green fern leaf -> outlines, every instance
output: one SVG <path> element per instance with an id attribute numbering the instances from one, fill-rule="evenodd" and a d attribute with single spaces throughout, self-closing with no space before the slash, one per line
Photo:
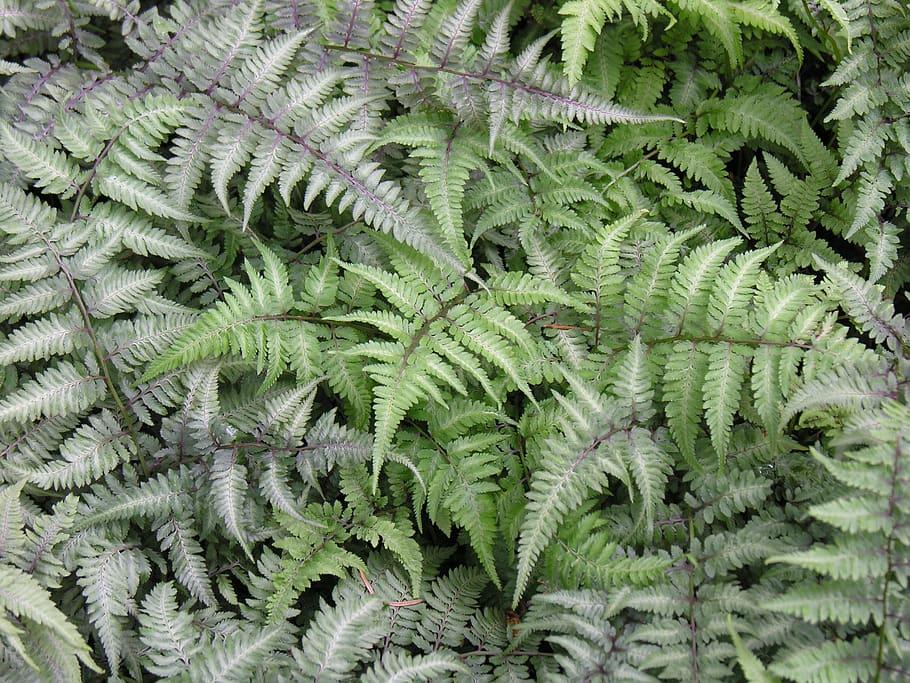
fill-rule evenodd
<path id="1" fill-rule="evenodd" d="M 561 25 L 561 34 L 564 70 L 571 86 L 580 80 L 589 54 L 594 50 L 596 39 L 600 33 L 606 20 L 620 14 L 620 3 L 609 0 L 571 0 L 560 7 L 559 14 L 565 16 Z"/>
<path id="2" fill-rule="evenodd" d="M 12 614 L 51 632 L 67 650 L 69 654 L 76 657 L 85 666 L 98 673 L 102 671 L 91 657 L 91 650 L 77 629 L 56 606 L 48 593 L 31 576 L 16 568 L 8 565 L 0 565 L 0 607 Z"/>
<path id="3" fill-rule="evenodd" d="M 378 596 L 362 595 L 348 591 L 337 591 L 334 607 L 322 602 L 301 642 L 301 647 L 292 650 L 301 675 L 310 677 L 314 680 L 337 681 L 348 680 L 357 663 L 367 658 L 370 647 L 382 638 L 384 631 L 381 619 L 382 603 Z"/>
<path id="4" fill-rule="evenodd" d="M 78 167 L 61 152 L 30 139 L 4 122 L 0 124 L 0 138 L 3 142 L 3 154 L 40 188 L 52 193 L 60 195 L 64 198 L 74 195 L 79 191 L 82 175 Z"/>
<path id="5" fill-rule="evenodd" d="M 149 650 L 145 656 L 150 660 L 148 667 L 153 674 L 164 677 L 177 676 L 185 672 L 199 650 L 199 636 L 188 613 L 180 611 L 177 601 L 177 592 L 172 582 L 159 583 L 150 591 L 143 601 L 139 618 L 140 628 L 139 632 L 141 641 Z"/>
<path id="6" fill-rule="evenodd" d="M 90 375 L 85 375 L 74 365 L 68 362 L 61 362 L 57 366 L 49 368 L 0 401 L 0 422 L 26 422 L 35 420 L 40 416 L 51 417 L 81 412 L 103 397 L 105 392 L 100 378 Z"/>
<path id="7" fill-rule="evenodd" d="M 255 671 L 269 665 L 273 658 L 274 652 L 288 649 L 290 642 L 290 627 L 286 624 L 279 624 L 259 629 L 254 626 L 236 630 L 223 639 L 217 639 L 202 650 L 203 654 L 192 663 L 188 674 L 191 679 L 211 683 L 221 682 L 239 683 L 246 680 L 253 675 Z"/>
<path id="8" fill-rule="evenodd" d="M 746 347 L 729 343 L 707 345 L 702 347 L 708 358 L 708 365 L 705 373 L 703 390 L 705 415 L 715 452 L 722 463 L 725 459 L 735 412 L 739 403 L 741 390 L 751 351 Z"/>
<path id="9" fill-rule="evenodd" d="M 381 661 L 376 663 L 365 675 L 362 680 L 366 683 L 394 682 L 399 683 L 419 682 L 437 680 L 447 672 L 467 672 L 466 667 L 453 655 L 446 653 L 437 653 L 422 655 L 414 655 L 401 652 L 391 654 Z"/>

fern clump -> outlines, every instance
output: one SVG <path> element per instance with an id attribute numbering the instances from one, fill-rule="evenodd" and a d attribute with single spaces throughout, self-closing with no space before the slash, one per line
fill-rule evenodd
<path id="1" fill-rule="evenodd" d="M 490 0 L 162 0 L 0 1 L 0 679 L 14 681 L 506 681 L 900 681 L 910 676 L 907 585 L 910 328 L 907 323 L 910 18 L 901 0 L 562 0 L 553 4 Z"/>

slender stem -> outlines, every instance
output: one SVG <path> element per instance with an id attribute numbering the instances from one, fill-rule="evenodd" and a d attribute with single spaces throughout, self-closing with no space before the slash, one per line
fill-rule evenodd
<path id="1" fill-rule="evenodd" d="M 394 64 L 407 69 L 423 71 L 434 73 L 444 73 L 461 78 L 484 82 L 495 83 L 510 88 L 516 89 L 551 100 L 558 100 L 571 101 L 577 106 L 582 108 L 599 109 L 595 106 L 586 107 L 576 100 L 542 88 L 519 81 L 514 78 L 508 79 L 492 75 L 487 72 L 471 72 L 453 68 L 443 64 L 436 65 L 428 64 L 420 64 L 397 57 L 372 52 L 368 50 L 333 44 L 326 44 L 321 47 L 327 50 L 361 55 L 369 59 Z M 684 120 L 673 117 L 656 117 L 656 118 L 676 121 L 685 124 Z"/>
<path id="2" fill-rule="evenodd" d="M 67 282 L 75 303 L 82 317 L 85 331 L 88 335 L 101 372 L 101 376 L 113 400 L 118 411 L 121 415 L 134 443 L 139 464 L 144 475 L 148 475 L 148 467 L 142 454 L 135 422 L 132 414 L 127 409 L 113 380 L 104 350 L 98 339 L 92 323 L 92 319 L 84 300 L 72 274 L 64 262 L 58 251 L 49 239 L 42 233 L 37 234 L 44 243 Z"/>
<path id="3" fill-rule="evenodd" d="M 310 241 L 303 245 L 295 256 L 290 263 L 299 263 L 302 257 L 323 241 L 330 235 L 337 236 L 358 223 L 360 221 L 351 221 L 342 226 L 313 237 Z"/>
<path id="4" fill-rule="evenodd" d="M 659 150 L 655 148 L 655 149 L 642 156 L 642 158 L 635 162 L 625 169 L 608 183 L 603 189 L 602 193 L 603 193 L 621 179 L 636 169 L 641 164 L 645 161 L 650 159 L 657 155 Z"/>
<path id="5" fill-rule="evenodd" d="M 142 454 L 132 414 L 128 412 L 117 388 L 113 381 L 107 361 L 107 355 L 97 338 L 88 309 L 72 275 L 51 243 L 42 235 L 42 239 L 51 251 L 58 266 L 66 278 L 84 322 L 86 330 L 92 343 L 94 353 L 109 391 L 131 434 L 143 474 L 148 475 L 148 469 Z M 127 128 L 121 127 L 109 141 L 99 156 L 94 162 L 87 177 L 80 186 L 69 217 L 71 222 L 77 218 L 82 200 L 101 163 L 109 154 L 117 140 Z"/>
<path id="6" fill-rule="evenodd" d="M 458 657 L 462 659 L 472 656 L 491 656 L 504 657 L 527 656 L 539 656 L 550 657 L 555 656 L 555 653 L 539 651 L 518 650 L 510 651 L 493 651 L 481 649 L 458 654 Z"/>
<path id="7" fill-rule="evenodd" d="M 666 337 L 644 342 L 648 346 L 655 346 L 661 344 L 678 342 L 705 343 L 719 343 L 738 344 L 750 346 L 766 346 L 786 348 L 798 348 L 807 350 L 826 351 L 807 343 L 775 341 L 755 338 L 741 339 L 726 338 L 717 336 L 696 336 L 676 335 L 678 336 Z"/>
<path id="8" fill-rule="evenodd" d="M 893 549 L 895 529 L 892 529 L 888 536 L 886 545 L 887 563 L 887 568 L 884 578 L 884 584 L 882 594 L 882 605 L 881 622 L 878 633 L 878 645 L 876 657 L 876 669 L 872 683 L 880 683 L 881 675 L 884 665 L 885 651 L 884 647 L 887 636 L 886 629 L 888 622 L 888 605 L 891 579 L 894 569 Z M 892 470 L 891 490 L 889 495 L 887 516 L 889 519 L 893 517 L 897 503 L 897 483 L 900 477 L 900 468 L 902 457 L 901 441 L 904 433 L 899 432 L 896 440 Z"/>
<path id="9" fill-rule="evenodd" d="M 804 9 L 808 18 L 819 35 L 823 37 L 823 41 L 833 53 L 836 63 L 840 62 L 843 56 L 840 51 L 836 38 L 833 38 L 818 20 L 816 15 L 809 6 L 808 0 L 802 0 Z"/>
<path id="10" fill-rule="evenodd" d="M 695 573 L 694 568 L 689 573 L 689 615 L 688 615 L 690 635 L 690 663 L 693 683 L 697 683 L 700 679 L 699 673 L 698 658 L 697 627 L 695 611 L 698 600 L 697 595 L 697 588 L 695 582 Z M 688 529 L 689 533 L 689 547 L 691 548 L 695 534 L 693 520 L 689 519 Z"/>

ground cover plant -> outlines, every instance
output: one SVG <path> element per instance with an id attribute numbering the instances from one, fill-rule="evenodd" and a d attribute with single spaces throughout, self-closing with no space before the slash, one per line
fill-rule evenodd
<path id="1" fill-rule="evenodd" d="M 901 0 L 172 0 L 0 0 L 0 678 L 4 681 L 524 681 L 904 681 L 910 676 L 910 334 L 906 320 L 910 194 L 910 8 Z"/>

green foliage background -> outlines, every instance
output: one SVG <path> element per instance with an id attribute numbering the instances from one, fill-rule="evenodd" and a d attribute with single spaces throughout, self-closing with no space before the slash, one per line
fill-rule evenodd
<path id="1" fill-rule="evenodd" d="M 439 0 L 0 0 L 0 677 L 3 681 L 154 680 L 213 681 L 904 681 L 910 677 L 910 332 L 906 323 L 910 194 L 910 8 L 901 0 Z"/>

